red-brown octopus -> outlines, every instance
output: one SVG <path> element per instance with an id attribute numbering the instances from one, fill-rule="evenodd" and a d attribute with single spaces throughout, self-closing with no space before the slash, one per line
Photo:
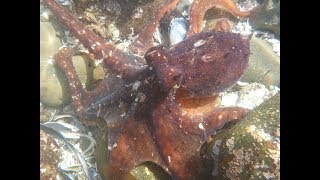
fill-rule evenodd
<path id="1" fill-rule="evenodd" d="M 153 33 L 159 25 L 159 22 L 164 15 L 174 9 L 180 0 L 169 0 L 163 3 L 155 17 L 138 36 L 133 43 L 129 52 L 123 52 L 97 35 L 82 24 L 79 20 L 53 0 L 43 0 L 57 18 L 89 51 L 98 60 L 103 59 L 104 66 L 113 73 L 104 79 L 95 90 L 89 91 L 84 89 L 76 73 L 71 60 L 74 52 L 69 48 L 63 48 L 55 55 L 54 60 L 57 66 L 66 76 L 69 83 L 73 108 L 78 116 L 89 118 L 93 116 L 98 116 L 106 119 L 108 124 L 108 144 L 110 155 L 104 167 L 100 169 L 102 175 L 114 179 L 124 179 L 132 169 L 142 163 L 148 161 L 156 163 L 174 178 L 179 179 L 197 179 L 210 176 L 210 168 L 205 166 L 199 151 L 202 143 L 217 130 L 228 122 L 235 122 L 245 116 L 249 110 L 243 108 L 233 107 L 218 108 L 215 101 L 218 94 L 234 85 L 240 78 L 248 65 L 249 49 L 249 37 L 243 37 L 239 34 L 223 31 L 217 31 L 201 32 L 202 20 L 206 11 L 213 7 L 218 7 L 238 17 L 247 17 L 251 12 L 241 12 L 231 0 L 194 0 L 189 10 L 190 18 L 190 26 L 186 40 L 179 43 L 167 50 L 162 46 L 153 47 Z"/>

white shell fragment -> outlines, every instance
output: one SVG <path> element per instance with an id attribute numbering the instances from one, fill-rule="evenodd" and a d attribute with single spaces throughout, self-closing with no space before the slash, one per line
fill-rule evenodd
<path id="1" fill-rule="evenodd" d="M 169 34 L 170 44 L 171 46 L 180 42 L 184 40 L 185 39 L 188 27 L 188 25 L 187 21 L 183 18 L 173 18 L 170 24 Z"/>
<path id="2" fill-rule="evenodd" d="M 270 98 L 279 92 L 281 92 L 279 88 L 274 86 L 266 87 L 265 85 L 254 82 L 247 85 L 242 86 L 242 89 L 238 91 L 234 92 L 229 92 L 221 94 L 221 105 L 227 107 L 234 106 L 246 108 L 251 109 L 253 109 L 258 106 L 266 100 Z M 240 84 L 244 84 L 246 83 L 242 83 Z"/>

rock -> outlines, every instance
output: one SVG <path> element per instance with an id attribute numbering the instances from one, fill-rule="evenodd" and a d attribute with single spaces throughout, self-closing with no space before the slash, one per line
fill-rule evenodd
<path id="1" fill-rule="evenodd" d="M 213 139 L 209 143 L 202 146 L 201 152 L 206 161 L 212 168 L 212 172 L 216 179 L 222 179 L 280 179 L 280 93 L 279 93 L 262 104 L 254 110 L 246 117 L 237 124 L 228 128 L 222 130 L 213 136 Z"/>
<path id="2" fill-rule="evenodd" d="M 60 39 L 56 36 L 56 32 L 53 26 L 50 22 L 40 22 L 40 101 L 46 105 L 53 107 L 59 106 L 63 103 L 62 92 L 62 88 L 54 70 L 51 58 L 58 51 L 62 44 L 61 45 Z"/>
<path id="3" fill-rule="evenodd" d="M 67 88 L 67 82 L 61 72 L 56 70 L 52 62 L 52 58 L 59 50 L 62 45 L 59 38 L 56 35 L 56 31 L 57 27 L 52 23 L 48 22 L 40 22 L 40 101 L 46 105 L 50 107 L 56 107 L 67 104 L 69 101 L 70 96 Z M 82 83 L 88 85 L 90 77 L 92 77 L 93 66 L 88 64 L 91 61 L 84 57 L 80 56 L 74 56 L 73 59 L 74 66 L 77 72 Z"/>
<path id="4" fill-rule="evenodd" d="M 104 79 L 105 75 L 106 74 L 104 69 L 102 65 L 100 64 L 94 68 L 93 71 L 93 80 L 96 81 L 100 81 Z"/>
<path id="5" fill-rule="evenodd" d="M 275 34 L 276 37 L 280 38 L 280 0 L 278 3 L 274 4 L 272 8 L 270 10 L 270 1 L 272 0 L 267 0 L 269 1 L 265 1 L 261 11 L 257 12 L 257 13 L 253 20 L 252 26 L 254 29 L 261 30 L 265 30 L 270 31 Z"/>
<path id="6" fill-rule="evenodd" d="M 250 84 L 244 85 L 242 85 L 240 90 L 236 90 L 240 85 L 233 87 L 231 92 L 226 92 L 221 94 L 221 100 L 220 105 L 227 107 L 234 106 L 241 107 L 249 109 L 253 109 L 258 106 L 266 100 L 272 97 L 280 91 L 280 89 L 274 86 L 268 87 L 264 85 L 255 82 Z"/>
<path id="7" fill-rule="evenodd" d="M 84 56 L 73 56 L 72 58 L 73 64 L 79 77 L 79 78 L 83 85 L 87 87 L 91 85 L 92 78 L 93 74 L 93 67 L 94 69 L 93 61 Z"/>
<path id="8" fill-rule="evenodd" d="M 150 162 L 145 162 L 147 163 L 143 163 L 137 167 L 132 170 L 131 171 L 130 173 L 138 180 L 150 179 L 159 180 L 164 180 L 171 179 L 171 177 L 159 166 L 155 164 Z"/>
<path id="9" fill-rule="evenodd" d="M 252 54 L 250 55 L 249 60 L 249 65 L 245 73 L 242 77 L 240 81 L 252 83 L 250 82 L 257 82 L 261 83 L 265 85 L 271 85 L 280 87 L 280 56 L 279 56 L 272 50 L 272 46 L 268 44 L 269 43 L 265 40 L 254 37 L 253 36 L 250 42 L 250 49 Z"/>

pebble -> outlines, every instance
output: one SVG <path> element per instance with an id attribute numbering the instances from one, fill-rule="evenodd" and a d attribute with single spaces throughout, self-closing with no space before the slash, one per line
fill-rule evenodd
<path id="1" fill-rule="evenodd" d="M 93 79 L 95 82 L 98 81 L 103 80 L 105 76 L 106 73 L 105 73 L 104 69 L 100 63 L 99 65 L 94 68 L 93 71 Z"/>

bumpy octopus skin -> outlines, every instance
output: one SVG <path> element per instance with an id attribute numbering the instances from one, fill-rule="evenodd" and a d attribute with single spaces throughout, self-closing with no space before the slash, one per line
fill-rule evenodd
<path id="1" fill-rule="evenodd" d="M 235 107 L 217 108 L 215 100 L 218 94 L 230 87 L 238 81 L 248 65 L 249 49 L 249 38 L 242 37 L 237 33 L 213 31 L 202 33 L 192 34 L 185 40 L 166 51 L 162 46 L 154 47 L 150 44 L 152 38 L 150 29 L 155 29 L 159 25 L 154 22 L 159 20 L 164 14 L 172 9 L 180 1 L 174 0 L 166 2 L 159 10 L 160 15 L 155 18 L 136 39 L 131 49 L 135 54 L 126 53 L 107 43 L 93 32 L 87 28 L 69 12 L 65 10 L 53 0 L 44 0 L 60 22 L 72 32 L 96 59 L 103 59 L 104 65 L 112 71 L 111 78 L 105 78 L 95 90 L 87 91 L 82 86 L 71 61 L 73 53 L 70 48 L 62 48 L 54 57 L 54 61 L 58 68 L 62 70 L 69 82 L 72 99 L 72 104 L 78 117 L 87 117 L 98 116 L 107 120 L 108 126 L 108 145 L 110 152 L 106 163 L 98 169 L 104 177 L 112 179 L 124 179 L 130 177 L 129 171 L 143 162 L 150 161 L 159 165 L 175 179 L 196 179 L 210 177 L 212 167 L 205 167 L 199 151 L 201 145 L 209 136 L 229 122 L 236 122 L 245 116 L 249 110 L 243 108 Z M 219 5 L 230 11 L 230 0 L 222 0 Z M 190 11 L 195 11 L 197 5 L 192 5 Z M 208 3 L 212 1 L 202 1 Z"/>

